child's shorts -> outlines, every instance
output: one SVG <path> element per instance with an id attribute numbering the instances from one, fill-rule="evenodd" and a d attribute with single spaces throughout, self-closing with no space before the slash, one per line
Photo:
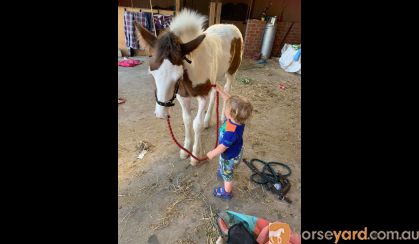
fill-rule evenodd
<path id="1" fill-rule="evenodd" d="M 243 150 L 244 152 L 243 147 L 242 149 L 238 156 L 235 157 L 230 159 L 225 159 L 221 156 L 220 155 L 219 162 L 219 169 L 222 177 L 224 181 L 232 181 L 234 168 L 239 164 L 242 158 Z"/>

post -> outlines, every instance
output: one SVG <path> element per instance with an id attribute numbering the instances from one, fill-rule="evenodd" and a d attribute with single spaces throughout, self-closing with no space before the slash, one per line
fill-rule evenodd
<path id="1" fill-rule="evenodd" d="M 216 24 L 220 24 L 221 18 L 222 2 L 217 2 L 216 9 L 216 18 L 215 22 Z"/>
<path id="2" fill-rule="evenodd" d="M 180 0 L 176 0 L 176 5 L 175 7 L 176 13 L 177 16 L 180 11 Z"/>
<path id="3" fill-rule="evenodd" d="M 214 2 L 210 2 L 210 6 L 209 17 L 208 22 L 209 20 L 209 26 L 213 25 L 215 22 L 216 7 L 216 3 Z"/>

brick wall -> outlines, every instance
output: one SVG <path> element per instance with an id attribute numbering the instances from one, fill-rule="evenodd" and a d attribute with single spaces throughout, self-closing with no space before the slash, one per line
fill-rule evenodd
<path id="1" fill-rule="evenodd" d="M 285 43 L 294 44 L 300 44 L 301 42 L 301 24 L 296 22 L 291 26 L 292 22 L 278 22 L 278 27 L 272 49 L 271 56 L 278 57 L 280 56 L 280 52 L 282 47 Z M 282 44 L 282 46 L 280 46 L 283 39 L 286 33 L 290 27 L 292 27 L 291 28 Z"/>
<path id="2" fill-rule="evenodd" d="M 247 21 L 244 44 L 244 54 L 243 52 L 244 57 L 252 58 L 254 56 L 260 53 L 260 50 L 262 41 L 263 29 L 265 25 L 265 22 L 260 20 L 254 19 L 252 19 Z"/>
<path id="3" fill-rule="evenodd" d="M 266 22 L 260 21 L 262 20 L 252 19 L 247 22 L 245 38 L 244 43 L 244 57 L 251 58 L 256 56 L 260 53 L 262 41 L 263 29 Z M 274 41 L 272 49 L 271 56 L 279 57 L 282 46 L 280 46 L 282 42 L 282 45 L 286 43 L 297 44 L 301 43 L 301 27 L 300 23 L 295 22 L 289 32 L 284 41 L 282 41 L 285 35 L 291 25 L 291 22 L 277 22 L 277 30 Z"/>

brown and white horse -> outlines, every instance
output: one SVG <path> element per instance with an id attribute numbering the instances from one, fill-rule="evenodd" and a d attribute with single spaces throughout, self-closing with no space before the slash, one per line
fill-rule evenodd
<path id="1" fill-rule="evenodd" d="M 184 9 L 174 18 L 168 29 L 157 37 L 137 23 L 134 24 L 139 31 L 140 39 L 143 45 L 152 55 L 149 65 L 149 71 L 154 78 L 156 86 L 156 102 L 155 115 L 159 118 L 167 118 L 169 111 L 169 107 L 174 105 L 173 102 L 175 95 L 181 106 L 185 130 L 184 147 L 189 150 L 193 149 L 192 153 L 200 158 L 201 131 L 208 127 L 210 122 L 216 94 L 214 89 L 210 86 L 225 77 L 226 78 L 225 91 L 230 92 L 231 82 L 235 80 L 235 74 L 242 60 L 243 37 L 236 26 L 228 24 L 220 24 L 212 25 L 204 31 L 204 25 L 207 18 L 191 10 Z M 198 101 L 198 112 L 192 124 L 191 105 L 191 100 L 194 96 Z M 181 150 L 180 156 L 183 160 L 189 156 Z M 191 164 L 196 165 L 197 161 L 191 157 Z M 223 121 L 225 102 L 221 113 Z M 191 137 L 194 131 L 194 138 Z"/>

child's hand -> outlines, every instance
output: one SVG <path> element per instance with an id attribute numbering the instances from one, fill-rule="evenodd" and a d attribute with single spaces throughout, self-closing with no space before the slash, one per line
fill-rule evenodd
<path id="1" fill-rule="evenodd" d="M 223 87 L 222 87 L 217 84 L 216 83 L 216 88 L 215 86 L 216 91 L 218 91 L 220 93 L 224 100 L 227 100 L 230 96 L 230 94 L 224 91 Z"/>
<path id="2" fill-rule="evenodd" d="M 223 92 L 224 90 L 220 85 L 216 84 L 215 85 L 215 90 L 217 90 L 219 92 Z"/>

